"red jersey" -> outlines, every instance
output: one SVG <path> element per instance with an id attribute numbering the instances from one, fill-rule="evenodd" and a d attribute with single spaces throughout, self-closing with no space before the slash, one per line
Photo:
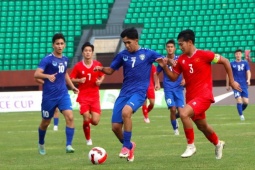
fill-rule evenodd
<path id="1" fill-rule="evenodd" d="M 96 85 L 96 82 L 97 78 L 102 77 L 104 74 L 102 72 L 98 71 L 93 71 L 94 67 L 98 66 L 102 66 L 103 65 L 99 62 L 95 60 L 93 60 L 92 65 L 89 67 L 85 65 L 84 61 L 81 61 L 76 64 L 73 69 L 70 75 L 70 78 L 73 79 L 79 79 L 85 77 L 86 77 L 86 79 L 84 83 L 79 83 L 78 85 L 79 91 L 77 99 L 77 102 L 80 102 L 84 100 L 99 100 L 99 86 Z"/>
<path id="2" fill-rule="evenodd" d="M 148 89 L 153 89 L 154 91 L 155 84 L 154 79 L 154 75 L 156 72 L 156 66 L 152 65 L 150 76 L 150 81 Z"/>
<path id="3" fill-rule="evenodd" d="M 182 73 L 186 83 L 185 88 L 186 86 L 186 101 L 187 103 L 191 100 L 197 97 L 202 97 L 208 99 L 213 103 L 214 101 L 212 90 L 212 78 L 211 63 L 215 56 L 214 52 L 201 50 L 196 50 L 192 56 L 190 57 L 185 54 L 180 55 L 176 66 L 173 68 L 176 73 L 180 74 Z"/>

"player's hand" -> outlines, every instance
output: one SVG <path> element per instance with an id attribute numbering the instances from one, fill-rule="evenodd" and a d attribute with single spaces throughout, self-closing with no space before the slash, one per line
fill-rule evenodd
<path id="1" fill-rule="evenodd" d="M 172 59 L 167 59 L 167 64 L 171 66 L 176 66 L 177 62 L 176 60 Z"/>
<path id="2" fill-rule="evenodd" d="M 80 83 L 85 83 L 86 79 L 86 77 L 84 77 L 80 79 L 79 82 Z"/>
<path id="3" fill-rule="evenodd" d="M 78 89 L 75 87 L 73 87 L 72 90 L 74 93 L 74 94 L 78 94 L 79 93 L 79 89 Z"/>
<path id="4" fill-rule="evenodd" d="M 96 85 L 99 86 L 101 85 L 102 81 L 98 79 L 96 79 Z"/>
<path id="5" fill-rule="evenodd" d="M 231 87 L 230 86 L 226 86 L 226 90 L 229 91 L 231 90 Z"/>
<path id="6" fill-rule="evenodd" d="M 247 85 L 250 86 L 250 80 L 247 80 Z"/>
<path id="7" fill-rule="evenodd" d="M 159 87 L 161 86 L 156 84 L 155 87 L 156 92 L 157 91 L 160 90 L 161 87 Z"/>
<path id="8" fill-rule="evenodd" d="M 185 86 L 185 83 L 186 85 L 185 79 L 182 79 L 181 83 L 180 84 L 181 86 Z"/>
<path id="9" fill-rule="evenodd" d="M 234 81 L 230 83 L 230 86 L 234 89 L 240 91 L 238 92 L 242 92 L 242 90 L 239 83 L 235 81 Z"/>
<path id="10" fill-rule="evenodd" d="M 102 71 L 103 67 L 101 66 L 96 66 L 95 68 L 94 66 L 94 71 Z"/>
<path id="11" fill-rule="evenodd" d="M 167 60 L 164 58 L 158 58 L 155 60 L 162 68 L 165 67 L 167 64 Z"/>
<path id="12" fill-rule="evenodd" d="M 50 75 L 49 74 L 48 78 L 50 82 L 54 82 L 56 79 L 56 77 L 55 77 L 57 73 L 54 74 Z"/>

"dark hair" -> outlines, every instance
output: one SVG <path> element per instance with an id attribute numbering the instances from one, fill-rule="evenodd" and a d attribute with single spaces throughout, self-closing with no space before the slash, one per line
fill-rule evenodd
<path id="1" fill-rule="evenodd" d="M 94 45 L 93 45 L 89 42 L 85 42 L 82 47 L 81 50 L 83 51 L 85 47 L 89 47 L 88 46 L 92 48 L 92 52 L 94 52 Z"/>
<path id="2" fill-rule="evenodd" d="M 242 50 L 241 49 L 237 49 L 235 52 L 235 53 L 240 52 L 242 53 Z"/>
<path id="3" fill-rule="evenodd" d="M 173 44 L 175 47 L 175 41 L 172 39 L 168 41 L 167 40 L 166 45 L 171 44 Z"/>
<path id="4" fill-rule="evenodd" d="M 178 35 L 177 39 L 180 40 L 178 39 L 183 39 L 183 41 L 187 41 L 191 40 L 193 43 L 194 45 L 195 41 L 195 34 L 192 30 L 188 29 L 181 31 Z"/>
<path id="5" fill-rule="evenodd" d="M 122 37 L 120 38 L 128 37 L 126 38 L 133 39 L 138 39 L 138 34 L 137 30 L 133 27 L 132 28 L 128 28 L 123 31 L 120 36 Z"/>
<path id="6" fill-rule="evenodd" d="M 57 33 L 53 36 L 52 41 L 53 44 L 57 39 L 63 39 L 65 43 L 65 39 L 63 34 L 61 33 Z"/>

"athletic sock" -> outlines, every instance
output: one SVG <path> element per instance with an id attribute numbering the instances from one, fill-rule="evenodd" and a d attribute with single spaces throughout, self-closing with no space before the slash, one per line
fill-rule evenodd
<path id="1" fill-rule="evenodd" d="M 123 131 L 125 132 L 123 133 L 124 139 L 123 146 L 129 149 L 133 148 L 132 147 L 131 139 L 132 133 L 132 132 Z"/>
<path id="2" fill-rule="evenodd" d="M 185 134 L 186 138 L 188 144 L 193 144 L 194 142 L 194 129 L 192 128 L 190 129 L 184 129 Z"/>
<path id="3" fill-rule="evenodd" d="M 248 104 L 243 104 L 242 107 L 242 111 L 243 111 L 247 108 Z"/>
<path id="4" fill-rule="evenodd" d="M 179 127 L 177 127 L 177 123 L 176 118 L 175 120 L 171 120 L 171 124 L 173 128 L 173 130 L 175 130 Z"/>
<path id="5" fill-rule="evenodd" d="M 54 118 L 54 126 L 58 126 L 59 122 L 59 118 Z"/>
<path id="6" fill-rule="evenodd" d="M 243 115 L 242 110 L 242 103 L 237 103 L 237 107 L 238 113 L 240 116 Z"/>
<path id="7" fill-rule="evenodd" d="M 145 105 L 142 106 L 142 110 L 144 117 L 144 118 L 148 118 L 148 113 L 147 106 Z"/>
<path id="8" fill-rule="evenodd" d="M 214 131 L 213 133 L 208 136 L 205 137 L 209 140 L 209 141 L 215 145 L 217 145 L 219 141 L 218 137 Z"/>
<path id="9" fill-rule="evenodd" d="M 75 129 L 73 128 L 67 127 L 66 125 L 66 146 L 71 145 L 72 145 L 72 142 L 74 134 Z"/>
<path id="10" fill-rule="evenodd" d="M 84 135 L 87 141 L 88 140 L 90 139 L 90 121 L 84 121 L 83 124 L 83 129 Z"/>
<path id="11" fill-rule="evenodd" d="M 148 110 L 147 111 L 148 113 L 153 109 L 154 105 L 150 104 L 148 106 Z"/>
<path id="12" fill-rule="evenodd" d="M 44 138 L 45 140 L 46 130 L 45 131 L 40 129 L 41 128 L 38 128 L 39 140 L 39 144 L 43 145 L 45 143 Z"/>

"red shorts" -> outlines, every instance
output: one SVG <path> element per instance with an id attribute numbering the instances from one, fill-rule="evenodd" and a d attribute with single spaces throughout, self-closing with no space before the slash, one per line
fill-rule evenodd
<path id="1" fill-rule="evenodd" d="M 195 115 L 191 118 L 193 121 L 197 120 L 201 120 L 206 118 L 206 116 L 205 112 L 210 106 L 212 102 L 210 99 L 200 98 L 202 97 L 199 97 L 195 98 L 189 101 L 187 104 L 191 106 L 193 110 L 194 114 Z"/>
<path id="2" fill-rule="evenodd" d="M 155 99 L 155 92 L 154 88 L 148 88 L 147 93 L 147 98 L 150 99 Z"/>
<path id="3" fill-rule="evenodd" d="M 95 113 L 101 114 L 101 109 L 100 102 L 99 100 L 91 101 L 85 101 L 87 100 L 79 102 L 80 106 L 80 113 L 81 115 L 86 112 L 88 111 L 91 112 L 97 112 Z"/>

